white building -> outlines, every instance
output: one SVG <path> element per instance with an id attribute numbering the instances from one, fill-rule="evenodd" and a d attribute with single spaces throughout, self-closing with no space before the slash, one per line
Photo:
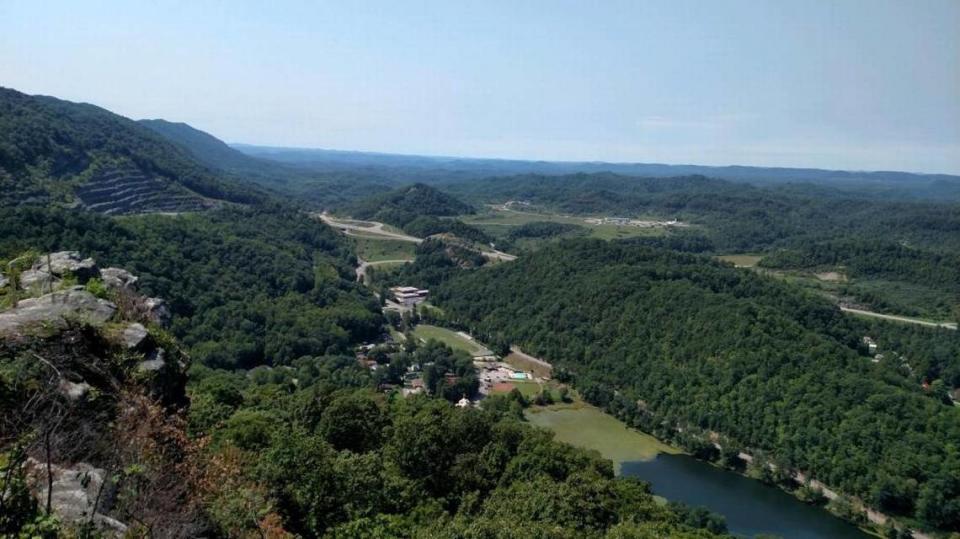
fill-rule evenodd
<path id="1" fill-rule="evenodd" d="M 429 293 L 429 290 L 406 286 L 392 287 L 390 290 L 398 304 L 399 304 L 405 307 L 411 307 L 426 300 Z"/>

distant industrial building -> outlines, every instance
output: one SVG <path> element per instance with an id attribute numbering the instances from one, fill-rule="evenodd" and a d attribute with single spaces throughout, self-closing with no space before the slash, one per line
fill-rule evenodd
<path id="1" fill-rule="evenodd" d="M 394 297 L 397 303 L 404 307 L 411 307 L 423 302 L 428 298 L 429 290 L 406 286 L 392 287 L 390 290 Z"/>

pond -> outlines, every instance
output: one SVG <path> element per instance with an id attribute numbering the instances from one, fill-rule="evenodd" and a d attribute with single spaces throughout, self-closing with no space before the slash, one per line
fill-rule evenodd
<path id="1" fill-rule="evenodd" d="M 703 506 L 725 517 L 730 532 L 739 536 L 750 537 L 760 534 L 769 534 L 789 539 L 863 539 L 869 536 L 854 526 L 834 516 L 823 509 L 805 504 L 779 489 L 719 468 L 685 455 L 661 454 L 652 460 L 623 462 L 620 469 L 622 475 L 639 478 L 650 483 L 655 493 L 672 501 L 678 501 L 693 506 Z"/>
<path id="2" fill-rule="evenodd" d="M 627 427 L 620 421 L 597 408 L 579 402 L 575 405 L 528 409 L 525 415 L 530 422 L 553 431 L 557 440 L 588 449 L 596 450 L 614 462 L 617 474 L 636 477 L 651 483 L 654 493 L 669 500 L 682 502 L 692 506 L 703 506 L 724 516 L 731 533 L 745 537 L 761 534 L 775 535 L 787 539 L 864 539 L 870 536 L 821 508 L 807 505 L 779 489 L 689 457 L 649 435 Z"/>

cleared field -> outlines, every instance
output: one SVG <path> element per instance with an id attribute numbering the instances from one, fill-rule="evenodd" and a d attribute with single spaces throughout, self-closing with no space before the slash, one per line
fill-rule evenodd
<path id="1" fill-rule="evenodd" d="M 548 368 L 541 364 L 530 360 L 523 356 L 514 352 L 512 352 L 504 358 L 504 362 L 516 368 L 533 373 L 536 377 L 547 378 L 552 376 L 552 369 Z"/>
<path id="2" fill-rule="evenodd" d="M 661 453 L 677 454 L 679 450 L 663 443 L 650 435 L 631 429 L 613 417 L 592 406 L 582 406 L 575 408 L 564 407 L 552 408 L 530 408 L 525 413 L 526 419 L 535 425 L 546 428 L 554 432 L 557 440 L 576 446 L 597 451 L 603 456 L 613 461 L 618 474 L 623 462 L 651 460 Z"/>
<path id="3" fill-rule="evenodd" d="M 525 398 L 532 398 L 541 392 L 543 386 L 539 383 L 534 381 L 513 381 L 512 383 L 521 393 Z"/>
<path id="4" fill-rule="evenodd" d="M 419 338 L 425 340 L 435 339 L 446 344 L 456 350 L 463 350 L 472 356 L 483 355 L 490 355 L 492 352 L 475 341 L 463 337 L 456 332 L 441 327 L 424 324 L 419 324 L 413 331 L 414 335 Z"/>
<path id="5" fill-rule="evenodd" d="M 721 260 L 733 263 L 737 267 L 751 268 L 756 266 L 757 264 L 763 257 L 759 255 L 739 254 L 732 255 L 722 255 L 715 257 Z"/>
<path id="6" fill-rule="evenodd" d="M 489 211 L 460 217 L 464 222 L 479 227 L 486 232 L 494 236 L 505 235 L 512 226 L 517 226 L 532 222 L 553 222 L 580 225 L 589 231 L 589 237 L 604 239 L 618 239 L 642 236 L 656 236 L 664 234 L 664 228 L 644 228 L 626 225 L 622 226 L 606 224 L 595 225 L 586 222 L 586 216 L 571 216 L 543 213 L 524 212 L 491 208 Z"/>
<path id="7" fill-rule="evenodd" d="M 358 257 L 368 262 L 377 262 L 385 260 L 402 260 L 407 259 L 411 260 L 414 258 L 415 244 L 409 242 L 396 240 L 376 239 L 364 237 L 355 237 L 356 253 Z"/>

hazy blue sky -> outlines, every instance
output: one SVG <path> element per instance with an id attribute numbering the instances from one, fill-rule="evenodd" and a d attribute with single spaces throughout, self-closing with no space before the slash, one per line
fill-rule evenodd
<path id="1" fill-rule="evenodd" d="M 0 86 L 97 104 L 130 117 L 182 120 L 232 142 L 410 153 L 547 159 L 804 166 L 960 173 L 960 0 L 580 1 L 294 2 L 186 1 L 182 2 L 0 1 Z"/>

